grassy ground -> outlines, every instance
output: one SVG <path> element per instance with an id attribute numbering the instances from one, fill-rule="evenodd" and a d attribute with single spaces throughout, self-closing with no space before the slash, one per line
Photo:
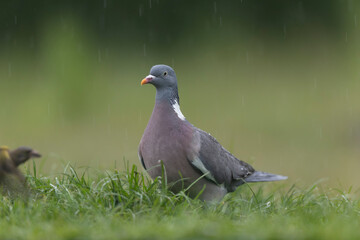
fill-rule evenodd
<path id="1" fill-rule="evenodd" d="M 135 166 L 131 167 L 127 166 L 125 172 L 104 172 L 80 175 L 68 165 L 62 174 L 51 178 L 41 177 L 36 174 L 27 178 L 34 191 L 33 197 L 25 202 L 21 200 L 13 200 L 3 196 L 0 205 L 0 239 L 116 239 L 123 238 L 148 239 L 152 238 L 159 239 L 347 239 L 360 237 L 360 201 L 357 193 L 350 189 L 346 191 L 331 189 L 324 189 L 315 184 L 307 188 L 277 184 L 262 184 L 243 186 L 236 192 L 228 195 L 220 203 L 210 204 L 190 199 L 183 192 L 176 195 L 166 191 L 165 184 L 159 179 L 151 181 L 143 174 L 138 172 Z"/>

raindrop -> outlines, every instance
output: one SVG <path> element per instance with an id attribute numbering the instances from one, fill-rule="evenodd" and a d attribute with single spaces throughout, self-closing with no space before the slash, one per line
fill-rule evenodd
<path id="1" fill-rule="evenodd" d="M 50 103 L 48 103 L 47 107 L 47 111 L 49 117 L 50 115 Z"/>
<path id="2" fill-rule="evenodd" d="M 30 42 L 30 48 L 34 48 L 35 44 L 34 38 L 32 35 L 29 40 Z"/>
<path id="3" fill-rule="evenodd" d="M 356 28 L 357 26 L 357 15 L 354 15 L 354 22 Z"/>
<path id="4" fill-rule="evenodd" d="M 15 14 L 14 18 L 14 22 L 16 26 L 17 24 L 17 16 Z"/>
<path id="5" fill-rule="evenodd" d="M 125 128 L 125 139 L 128 139 L 128 130 L 129 129 Z"/>
<path id="6" fill-rule="evenodd" d="M 217 11 L 217 5 L 215 1 L 214 0 L 213 6 L 214 4 L 214 12 L 216 15 Z"/>
<path id="7" fill-rule="evenodd" d="M 259 145 L 262 145 L 262 135 L 260 132 L 258 135 L 258 139 Z"/>
<path id="8" fill-rule="evenodd" d="M 139 7 L 139 16 L 141 17 L 143 13 L 143 7 L 141 4 Z"/>
<path id="9" fill-rule="evenodd" d="M 219 20 L 219 24 L 221 28 L 222 25 L 222 17 L 220 15 Z"/>
<path id="10" fill-rule="evenodd" d="M 242 106 L 246 105 L 245 104 L 245 97 L 243 95 L 241 101 Z"/>
<path id="11" fill-rule="evenodd" d="M 10 62 L 8 65 L 8 76 L 11 77 L 12 75 L 12 65 Z"/>
<path id="12" fill-rule="evenodd" d="M 149 6 L 151 10 L 152 7 L 152 0 L 149 0 Z"/>
<path id="13" fill-rule="evenodd" d="M 146 44 L 144 42 L 143 47 L 144 56 L 146 56 Z"/>
<path id="14" fill-rule="evenodd" d="M 348 5 L 347 8 L 348 6 L 348 11 L 351 12 L 352 12 L 353 8 L 353 1 L 347 1 Z"/>
<path id="15" fill-rule="evenodd" d="M 303 3 L 301 0 L 298 4 L 298 9 L 300 14 L 303 15 Z"/>
<path id="16" fill-rule="evenodd" d="M 108 121 L 107 127 L 107 131 L 108 135 L 110 135 L 112 131 L 111 132 L 112 128 L 111 130 L 111 125 Z"/>
<path id="17" fill-rule="evenodd" d="M 103 4 L 103 8 L 107 8 L 107 0 L 104 0 Z"/>
<path id="18" fill-rule="evenodd" d="M 60 112 L 61 126 L 64 127 L 65 127 L 65 117 L 63 108 L 63 104 L 60 104 L 59 109 L 60 107 Z"/>
<path id="19" fill-rule="evenodd" d="M 101 62 L 102 60 L 101 51 L 102 50 L 98 49 L 98 62 Z"/>

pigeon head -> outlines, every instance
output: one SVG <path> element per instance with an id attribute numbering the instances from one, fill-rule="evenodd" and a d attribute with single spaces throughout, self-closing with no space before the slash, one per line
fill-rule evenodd
<path id="1" fill-rule="evenodd" d="M 172 103 L 176 101 L 179 102 L 177 83 L 177 80 L 175 72 L 172 68 L 166 65 L 156 65 L 151 68 L 150 73 L 149 75 L 144 78 L 141 82 L 141 85 L 148 84 L 148 83 L 154 85 L 157 91 L 156 95 L 156 99 L 158 100 L 162 100 L 167 99 Z"/>
<path id="2" fill-rule="evenodd" d="M 11 157 L 12 159 L 18 161 L 16 162 L 22 163 L 26 161 L 31 158 L 37 158 L 41 157 L 41 154 L 29 147 L 23 146 L 16 149 L 11 152 Z"/>
<path id="3" fill-rule="evenodd" d="M 150 72 L 151 73 L 147 76 L 141 81 L 141 85 L 147 84 L 149 83 L 153 85 L 158 89 L 165 88 L 177 88 L 177 83 L 176 76 L 174 70 L 170 67 L 166 65 L 156 65 L 151 68 Z"/>

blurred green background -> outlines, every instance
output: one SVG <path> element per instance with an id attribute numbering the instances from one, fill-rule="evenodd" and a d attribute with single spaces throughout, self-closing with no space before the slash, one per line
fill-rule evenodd
<path id="1" fill-rule="evenodd" d="M 139 87 L 141 79 L 148 74 L 152 65 L 161 63 L 173 66 L 178 78 L 182 111 L 190 122 L 215 136 L 225 147 L 241 159 L 253 164 L 255 168 L 290 176 L 289 181 L 307 184 L 323 178 L 331 186 L 360 187 L 360 76 L 359 72 L 360 54 L 360 3 L 356 1 L 168 1 L 159 0 L 127 1 L 104 0 L 97 1 L 56 1 L 34 0 L 30 1 L 0 1 L 0 142 L 13 148 L 22 145 L 29 145 L 43 153 L 44 159 L 37 161 L 43 174 L 61 173 L 67 161 L 78 167 L 90 167 L 94 169 L 106 169 L 123 168 L 123 159 L 140 166 L 137 156 L 137 147 L 153 108 L 155 89 L 150 86 Z"/>

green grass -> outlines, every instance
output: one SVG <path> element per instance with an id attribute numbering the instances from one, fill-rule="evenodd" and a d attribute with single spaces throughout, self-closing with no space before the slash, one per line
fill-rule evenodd
<path id="1" fill-rule="evenodd" d="M 330 189 L 322 189 L 320 185 L 315 184 L 303 189 L 296 186 L 287 187 L 278 183 L 273 185 L 269 184 L 244 185 L 234 193 L 228 194 L 221 202 L 209 204 L 188 198 L 185 193 L 173 194 L 167 190 L 164 182 L 160 178 L 152 181 L 145 175 L 137 170 L 135 166 L 129 167 L 127 164 L 125 172 L 103 172 L 79 174 L 73 167 L 66 166 L 63 174 L 50 178 L 37 176 L 35 167 L 33 176 L 28 175 L 28 181 L 34 193 L 28 201 L 12 200 L 5 196 L 0 203 L 0 239 L 116 239 L 123 238 L 148 239 L 152 238 L 161 239 L 344 239 L 360 238 L 360 201 L 356 192 Z"/>

